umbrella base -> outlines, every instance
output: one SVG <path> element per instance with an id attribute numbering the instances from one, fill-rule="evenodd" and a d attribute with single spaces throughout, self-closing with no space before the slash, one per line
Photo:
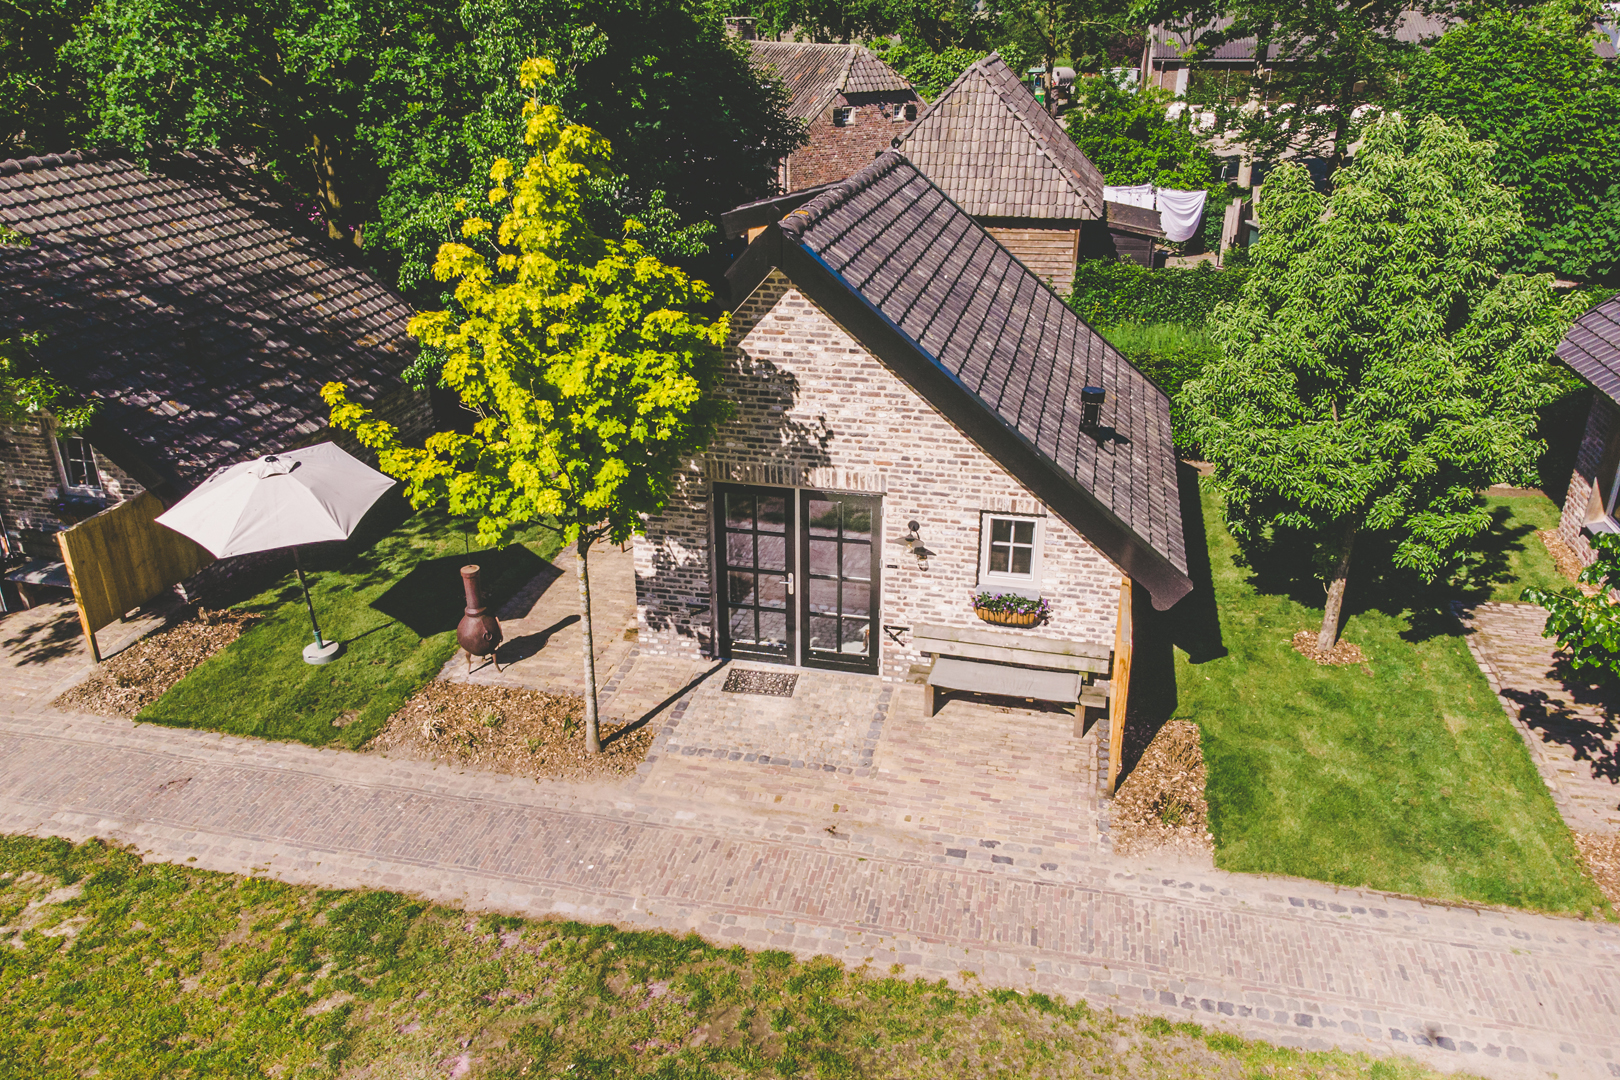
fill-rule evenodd
<path id="1" fill-rule="evenodd" d="M 339 641 L 330 641 L 321 646 L 312 642 L 303 648 L 303 659 L 307 664 L 316 665 L 323 665 L 330 662 L 340 656 L 343 651 L 343 644 Z"/>

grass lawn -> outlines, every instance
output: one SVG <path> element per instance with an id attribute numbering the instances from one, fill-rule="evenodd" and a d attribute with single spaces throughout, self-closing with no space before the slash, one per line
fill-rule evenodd
<path id="1" fill-rule="evenodd" d="M 800 963 L 786 953 L 714 948 L 698 938 L 463 913 L 392 893 L 325 891 L 142 861 L 101 843 L 0 836 L 0 988 L 0 1075 L 57 1078 L 333 1077 L 601 1078 L 882 1077 L 1068 1077 L 1109 1073 L 1147 1080 L 1275 1077 L 1395 1080 L 1439 1077 L 1408 1060 L 1289 1050 L 1163 1019 L 1128 1019 L 1033 993 L 952 990 L 943 983 L 844 967 L 826 957 Z"/>
<path id="2" fill-rule="evenodd" d="M 137 721 L 356 748 L 379 731 L 388 717 L 440 670 L 456 649 L 454 629 L 465 607 L 459 568 L 470 562 L 481 565 L 483 597 L 495 607 L 531 579 L 559 546 L 553 532 L 536 529 L 505 549 L 468 552 L 460 524 L 432 509 L 407 516 L 402 502 L 388 501 L 376 507 L 349 542 L 307 547 L 303 559 L 323 636 L 345 642 L 345 654 L 330 664 L 315 667 L 302 661 L 302 647 L 313 639 L 306 607 L 288 558 L 283 575 L 235 607 L 264 614 L 264 620 L 198 667 L 137 716 Z"/>
<path id="3" fill-rule="evenodd" d="M 1518 602 L 1525 587 L 1535 586 L 1557 591 L 1570 586 L 1571 582 L 1560 574 L 1554 561 L 1535 533 L 1557 528 L 1560 509 L 1542 494 L 1520 496 L 1490 496 L 1486 501 L 1494 523 L 1491 533 L 1478 543 L 1474 552 L 1465 562 L 1456 584 L 1460 593 L 1471 598 Z"/>
<path id="4" fill-rule="evenodd" d="M 1578 914 L 1609 909 L 1578 861 L 1576 849 L 1524 747 L 1474 664 L 1454 620 L 1441 606 L 1458 588 L 1428 590 L 1374 572 L 1380 552 L 1359 545 L 1360 566 L 1353 567 L 1344 637 L 1364 650 L 1369 666 L 1321 667 L 1292 649 L 1292 634 L 1321 626 L 1321 588 L 1304 571 L 1290 575 L 1268 564 L 1260 575 L 1236 563 L 1237 547 L 1224 526 L 1217 501 L 1205 492 L 1201 508 L 1220 629 L 1174 628 L 1183 646 L 1175 651 L 1176 716 L 1199 722 L 1208 772 L 1207 791 L 1218 866 L 1234 871 L 1282 874 L 1429 897 Z M 1532 500 L 1498 500 L 1499 529 L 1466 585 L 1469 592 L 1516 599 L 1522 584 L 1506 580 L 1513 573 L 1557 575 L 1532 531 L 1546 517 Z M 1188 508 L 1190 550 L 1196 541 L 1196 508 Z"/>

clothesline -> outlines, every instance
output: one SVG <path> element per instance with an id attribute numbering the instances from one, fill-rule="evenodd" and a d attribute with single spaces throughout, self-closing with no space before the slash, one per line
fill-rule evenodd
<path id="1" fill-rule="evenodd" d="M 1183 242 L 1196 234 L 1203 215 L 1207 194 L 1204 190 L 1192 191 L 1158 188 L 1150 184 L 1124 186 L 1104 186 L 1104 200 L 1146 209 L 1157 210 L 1167 239 L 1173 242 Z"/>

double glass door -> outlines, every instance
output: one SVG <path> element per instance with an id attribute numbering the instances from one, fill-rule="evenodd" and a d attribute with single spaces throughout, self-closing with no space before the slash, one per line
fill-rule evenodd
<path id="1" fill-rule="evenodd" d="M 735 657 L 875 673 L 878 659 L 879 554 L 880 500 L 875 497 L 789 489 L 716 485 L 717 528 L 722 652 Z"/>

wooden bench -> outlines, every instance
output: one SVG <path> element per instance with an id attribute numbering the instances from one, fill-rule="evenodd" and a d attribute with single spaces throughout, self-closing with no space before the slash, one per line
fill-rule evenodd
<path id="1" fill-rule="evenodd" d="M 925 716 L 935 716 L 942 692 L 953 690 L 1033 699 L 1087 707 L 1106 708 L 1112 688 L 1105 677 L 1111 672 L 1112 652 L 1107 646 L 985 630 L 919 625 L 914 632 L 915 648 L 933 657 L 926 676 Z"/>

